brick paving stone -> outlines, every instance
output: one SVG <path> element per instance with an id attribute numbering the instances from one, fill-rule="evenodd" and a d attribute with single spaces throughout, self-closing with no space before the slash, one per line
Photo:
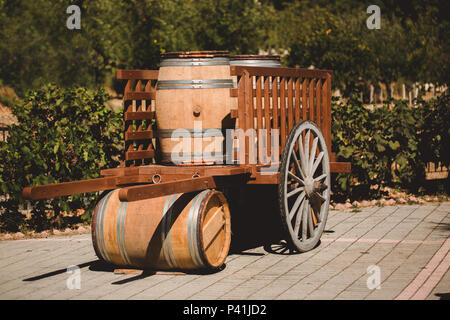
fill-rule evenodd
<path id="1" fill-rule="evenodd" d="M 257 299 L 393 299 L 416 277 L 449 236 L 450 212 L 450 202 L 419 205 L 408 205 L 363 208 L 358 212 L 351 210 L 341 211 L 331 210 L 320 245 L 312 251 L 300 254 L 279 254 L 273 252 L 278 246 L 265 247 L 261 246 L 228 256 L 224 270 L 211 274 L 193 274 L 177 275 L 173 274 L 115 275 L 108 266 L 99 267 L 97 258 L 93 250 L 90 235 L 82 235 L 8 241 L 0 241 L 0 299 L 206 299 Z M 427 299 L 448 299 L 450 287 L 450 275 L 448 270 Z M 81 265 L 81 290 L 68 290 L 66 283 L 69 276 L 65 270 L 70 265 Z M 367 286 L 367 268 L 370 264 L 379 266 L 381 273 L 381 289 L 369 290 Z"/>

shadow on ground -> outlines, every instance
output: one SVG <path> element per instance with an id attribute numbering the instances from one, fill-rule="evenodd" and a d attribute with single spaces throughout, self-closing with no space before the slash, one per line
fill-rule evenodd
<path id="1" fill-rule="evenodd" d="M 434 295 L 440 298 L 440 300 L 450 300 L 450 293 L 437 293 Z"/>
<path id="2" fill-rule="evenodd" d="M 230 206 L 232 235 L 230 254 L 251 254 L 244 251 L 259 247 L 269 247 L 274 244 L 279 244 L 283 234 L 278 205 L 278 190 L 276 185 L 248 185 L 243 187 L 225 191 Z"/>
<path id="3" fill-rule="evenodd" d="M 262 247 L 267 253 L 285 255 L 300 254 L 289 249 L 286 242 L 283 238 L 284 232 L 282 228 L 278 205 L 278 189 L 276 185 L 250 185 L 240 188 L 235 187 L 230 190 L 225 190 L 224 192 L 229 202 L 231 215 L 232 236 L 230 254 L 261 256 L 265 253 L 257 252 L 247 252 L 247 250 Z M 176 270 L 169 272 L 154 270 L 138 270 L 137 268 L 135 273 L 131 272 L 130 277 L 113 282 L 113 284 L 119 285 L 142 279 L 158 274 L 210 274 L 218 272 L 226 268 L 226 264 L 219 269 L 211 270 L 197 270 L 190 272 L 180 270 Z M 95 272 L 113 272 L 120 267 L 112 265 L 101 260 L 95 260 L 77 265 L 82 268 L 88 267 L 89 270 Z M 60 269 L 51 272 L 25 279 L 22 281 L 35 281 L 54 276 L 67 272 L 67 269 Z"/>

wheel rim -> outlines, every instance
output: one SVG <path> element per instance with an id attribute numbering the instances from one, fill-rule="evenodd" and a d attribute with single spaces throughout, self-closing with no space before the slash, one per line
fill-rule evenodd
<path id="1" fill-rule="evenodd" d="M 325 225 L 328 213 L 330 192 L 330 173 L 328 152 L 325 140 L 319 128 L 312 121 L 303 121 L 295 126 L 290 135 L 285 147 L 281 169 L 280 200 L 283 222 L 289 236 L 288 241 L 297 250 L 303 252 L 314 248 L 319 241 Z"/>

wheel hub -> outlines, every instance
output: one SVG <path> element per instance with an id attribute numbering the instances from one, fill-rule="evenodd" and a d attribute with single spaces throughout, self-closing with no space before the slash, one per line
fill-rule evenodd
<path id="1" fill-rule="evenodd" d="M 308 177 L 304 180 L 305 184 L 304 186 L 307 197 L 310 198 L 312 194 L 314 191 L 314 181 L 312 177 Z"/>

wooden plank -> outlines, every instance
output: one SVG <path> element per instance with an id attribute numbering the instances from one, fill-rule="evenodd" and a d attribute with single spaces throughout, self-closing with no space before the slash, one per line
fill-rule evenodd
<path id="1" fill-rule="evenodd" d="M 302 84 L 302 119 L 305 120 L 309 118 L 308 115 L 308 111 L 307 92 L 307 81 L 305 78 Z"/>
<path id="2" fill-rule="evenodd" d="M 346 173 L 351 172 L 351 163 L 349 162 L 330 162 L 330 171 L 334 173 Z"/>
<path id="3" fill-rule="evenodd" d="M 225 219 L 221 218 L 223 217 L 223 208 L 218 208 L 212 215 L 209 219 L 209 220 L 204 226 L 202 231 L 203 235 L 203 241 L 205 250 L 209 247 L 213 240 L 222 229 L 225 223 Z"/>
<path id="4" fill-rule="evenodd" d="M 114 176 L 131 175 L 135 175 L 139 174 L 139 169 L 141 168 L 135 167 L 117 167 L 119 168 L 114 168 L 104 169 L 100 171 L 100 174 L 103 176 Z"/>
<path id="5" fill-rule="evenodd" d="M 256 98 L 257 116 L 257 132 L 256 130 L 257 138 L 257 144 L 258 148 L 257 155 L 258 163 L 261 163 L 261 160 L 259 156 L 260 152 L 264 149 L 263 140 L 264 139 L 260 139 L 260 130 L 263 129 L 262 110 L 262 100 L 263 98 L 261 93 L 262 77 L 258 77 L 257 81 L 256 82 L 256 90 L 257 94 Z"/>
<path id="6" fill-rule="evenodd" d="M 122 201 L 128 201 L 128 202 L 164 196 L 177 193 L 181 193 L 220 188 L 230 186 L 235 186 L 239 184 L 245 184 L 248 178 L 241 175 L 237 175 L 235 176 L 222 176 L 216 177 L 210 176 L 186 179 L 175 181 L 149 185 L 125 187 L 119 191 L 119 199 Z"/>
<path id="7" fill-rule="evenodd" d="M 127 151 L 125 154 L 125 160 L 136 160 L 148 158 L 153 158 L 155 153 L 154 150 L 139 150 L 137 151 Z"/>
<path id="8" fill-rule="evenodd" d="M 295 109 L 295 123 L 298 123 L 301 119 L 301 114 L 300 95 L 300 78 L 297 78 L 295 82 L 295 87 L 293 95 L 294 95 L 295 99 L 295 105 L 294 103 Z"/>
<path id="9" fill-rule="evenodd" d="M 310 110 L 309 118 L 311 121 L 315 121 L 315 113 L 316 113 L 314 105 L 314 79 L 311 79 L 309 85 L 309 93 L 308 91 L 309 97 L 309 112 Z"/>
<path id="10" fill-rule="evenodd" d="M 117 70 L 117 79 L 122 79 L 139 80 L 137 79 L 146 80 L 146 79 L 153 80 L 157 80 L 159 71 L 157 70 Z"/>
<path id="11" fill-rule="evenodd" d="M 329 138 L 331 135 L 331 128 L 328 124 L 329 121 L 328 116 L 328 112 L 327 89 L 327 81 L 325 81 L 322 86 L 322 90 L 321 94 L 322 100 L 322 121 L 323 119 L 322 126 L 322 130 L 327 146 L 330 156 L 330 161 L 333 161 L 332 154 L 330 154 L 331 146 L 327 145 L 329 144 Z"/>
<path id="12" fill-rule="evenodd" d="M 141 131 L 137 132 L 125 132 L 125 140 L 144 140 L 151 139 L 155 136 L 154 135 L 153 131 Z"/>
<path id="13" fill-rule="evenodd" d="M 245 85 L 244 89 L 245 95 L 245 110 L 244 117 L 245 125 L 244 130 L 252 129 L 254 128 L 253 105 L 253 98 L 251 94 L 248 93 L 252 90 L 252 79 L 248 73 L 249 72 L 244 72 L 245 81 Z M 249 154 L 250 143 L 255 143 L 249 139 L 250 138 L 245 137 L 243 142 L 245 147 L 245 164 L 250 164 L 250 152 Z"/>
<path id="14" fill-rule="evenodd" d="M 153 111 L 138 111 L 134 112 L 126 111 L 128 112 L 124 112 L 124 119 L 125 121 L 140 120 L 150 120 L 155 118 L 155 112 Z"/>
<path id="15" fill-rule="evenodd" d="M 279 129 L 278 110 L 279 110 L 278 101 L 278 79 L 277 77 L 273 77 L 272 86 L 272 101 L 273 121 L 273 129 Z"/>
<path id="16" fill-rule="evenodd" d="M 285 89 L 286 83 L 285 78 L 282 78 L 280 84 L 280 125 L 281 145 L 281 149 L 283 149 L 286 141 L 286 134 L 287 136 L 286 129 L 286 118 L 285 93 Z"/>
<path id="17" fill-rule="evenodd" d="M 317 80 L 316 88 L 315 92 L 316 96 L 316 122 L 322 131 L 324 130 L 323 115 L 323 110 L 324 112 L 321 102 L 321 80 Z"/>
<path id="18" fill-rule="evenodd" d="M 228 175 L 245 174 L 249 172 L 249 166 L 235 166 L 227 165 L 219 166 L 221 165 L 207 166 L 176 166 L 154 165 L 147 165 L 139 167 L 139 174 L 156 174 L 154 173 L 163 174 L 186 174 L 192 176 L 193 174 L 197 174 L 201 176 L 213 176 Z"/>
<path id="19" fill-rule="evenodd" d="M 288 101 L 288 127 L 287 134 L 289 134 L 293 128 L 294 124 L 294 119 L 293 100 L 293 77 L 289 78 L 287 85 L 288 87 L 288 93 L 287 91 Z"/>
<path id="20" fill-rule="evenodd" d="M 155 100 L 156 96 L 156 93 L 153 91 L 149 92 L 129 92 L 125 93 L 123 99 L 126 100 Z"/>
<path id="21" fill-rule="evenodd" d="M 332 95 L 331 90 L 331 75 L 328 75 L 326 81 L 326 115 L 327 113 L 326 120 L 325 130 L 326 134 L 325 137 L 329 153 L 331 153 L 331 141 L 332 143 L 331 136 L 331 99 Z"/>
<path id="22" fill-rule="evenodd" d="M 111 189 L 114 189 L 116 185 L 116 177 L 105 177 L 103 178 L 91 179 L 71 182 L 67 182 L 52 184 L 38 186 L 28 187 L 24 188 L 22 194 L 24 198 L 30 200 L 49 199 L 57 197 L 64 196 L 89 192 L 93 192 Z"/>
<path id="23" fill-rule="evenodd" d="M 265 125 L 266 133 L 265 138 L 267 142 L 266 145 L 266 150 L 264 154 L 265 154 L 270 158 L 266 159 L 270 162 L 271 158 L 271 131 L 270 112 L 271 114 L 270 105 L 269 91 L 270 85 L 270 77 L 266 77 L 265 79 L 264 86 L 265 90 L 264 91 L 264 97 Z"/>

